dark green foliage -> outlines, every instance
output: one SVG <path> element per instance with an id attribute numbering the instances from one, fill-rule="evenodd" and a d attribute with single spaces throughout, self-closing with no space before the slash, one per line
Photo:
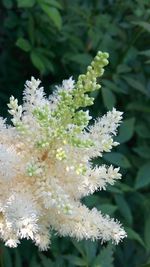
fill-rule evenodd
<path id="1" fill-rule="evenodd" d="M 128 238 L 116 247 L 109 244 L 101 246 L 99 242 L 84 241 L 79 243 L 66 238 L 53 237 L 51 249 L 45 253 L 40 253 L 29 241 L 25 241 L 16 249 L 7 249 L 1 243 L 0 256 L 0 266 L 7 267 L 71 267 L 75 266 L 96 267 L 150 267 L 150 261 L 150 139 L 150 4 L 149 0 L 85 0 L 79 1 L 59 0 L 1 0 L 0 7 L 1 26 L 0 31 L 0 89 L 1 116 L 7 116 L 6 104 L 10 95 L 21 96 L 24 82 L 32 75 L 40 78 L 50 94 L 53 85 L 72 75 L 76 78 L 79 73 L 84 72 L 86 67 L 99 49 L 110 53 L 110 63 L 101 82 L 103 86 L 99 93 L 94 93 L 95 103 L 90 112 L 95 117 L 99 116 L 114 106 L 124 112 L 124 121 L 115 140 L 122 144 L 110 153 L 105 154 L 103 160 L 98 158 L 97 163 L 109 162 L 120 167 L 124 178 L 113 187 L 108 187 L 108 191 L 98 193 L 83 200 L 89 207 L 95 206 L 99 209 L 119 219 L 127 230 Z"/>

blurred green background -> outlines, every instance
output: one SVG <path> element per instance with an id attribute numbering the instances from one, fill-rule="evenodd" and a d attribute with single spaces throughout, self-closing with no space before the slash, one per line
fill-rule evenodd
<path id="1" fill-rule="evenodd" d="M 71 267 L 75 266 L 96 267 L 150 267 L 150 150 L 150 0 L 59 0 L 0 0 L 0 18 L 1 22 L 0 31 L 0 94 L 1 116 L 7 117 L 7 101 L 12 94 L 21 100 L 23 86 L 26 79 L 30 79 L 31 75 L 41 79 L 47 93 L 51 93 L 55 84 L 59 84 L 62 80 L 72 76 L 76 79 L 79 74 L 85 72 L 86 68 L 99 49 L 110 53 L 110 63 L 107 68 L 101 83 L 103 88 L 94 94 L 95 98 L 95 104 L 89 111 L 95 117 L 100 116 L 114 107 L 124 112 L 124 121 L 120 128 L 119 134 L 115 139 L 122 144 L 110 153 L 105 153 L 103 159 L 99 159 L 97 163 L 113 164 L 121 167 L 123 179 L 105 192 L 99 192 L 83 200 L 90 208 L 95 206 L 103 212 L 120 220 L 128 233 L 128 237 L 122 243 L 117 246 L 110 244 L 101 245 L 99 241 L 95 242 L 86 241 L 78 242 L 69 238 L 60 238 L 54 233 L 51 248 L 46 252 L 41 252 L 29 241 L 25 241 L 16 249 L 9 249 L 0 244 L 0 267 Z"/>

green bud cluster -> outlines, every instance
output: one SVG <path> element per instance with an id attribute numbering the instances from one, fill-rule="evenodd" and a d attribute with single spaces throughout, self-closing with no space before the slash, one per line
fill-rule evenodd
<path id="1" fill-rule="evenodd" d="M 44 107 L 38 107 L 34 109 L 33 114 L 35 116 L 43 131 L 42 138 L 38 143 L 38 147 L 45 148 L 51 145 L 54 141 L 54 139 L 65 140 L 65 143 L 71 144 L 78 147 L 88 147 L 92 145 L 91 140 L 80 140 L 79 136 L 82 131 L 89 123 L 90 118 L 86 111 L 80 110 L 81 108 L 89 106 L 93 104 L 94 98 L 89 95 L 90 92 L 97 90 L 101 87 L 97 82 L 97 78 L 103 75 L 104 71 L 104 66 L 108 65 L 108 53 L 98 52 L 96 56 L 92 62 L 90 66 L 88 66 L 86 74 L 80 75 L 76 84 L 73 90 L 58 90 L 58 102 L 56 107 L 52 112 L 46 104 Z M 55 157 L 61 160 L 66 158 L 65 156 L 58 153 Z M 74 126 L 72 130 L 68 130 L 68 125 L 72 125 Z"/>
<path id="2" fill-rule="evenodd" d="M 105 67 L 108 63 L 107 57 L 108 58 L 109 57 L 108 53 L 103 53 L 99 51 L 89 67 L 87 69 L 87 73 L 85 74 L 80 75 L 73 91 L 62 91 L 59 93 L 60 101 L 58 105 L 58 108 L 54 111 L 53 116 L 57 118 L 60 122 L 61 123 L 59 124 L 64 126 L 64 133 L 65 134 L 61 133 L 64 139 L 64 137 L 70 140 L 68 141 L 74 145 L 81 146 L 89 145 L 88 142 L 82 144 L 82 142 L 80 139 L 80 143 L 76 135 L 76 129 L 78 132 L 78 134 L 87 126 L 89 122 L 89 118 L 86 113 L 82 110 L 78 110 L 81 108 L 89 106 L 93 104 L 94 98 L 89 96 L 87 93 L 97 90 L 101 87 L 100 86 L 97 82 L 97 78 L 103 75 L 104 71 L 104 65 Z M 68 136 L 68 138 L 67 138 L 66 133 L 66 128 L 69 124 L 73 124 L 79 127 L 75 127 L 75 134 L 71 133 L 72 137 Z"/>
<path id="3" fill-rule="evenodd" d="M 85 93 L 91 92 L 97 90 L 101 87 L 98 83 L 97 85 L 97 78 L 102 76 L 104 72 L 104 66 L 105 66 L 109 63 L 107 59 L 109 57 L 108 53 L 103 53 L 99 51 L 96 56 L 92 62 L 90 66 L 87 67 L 87 73 L 79 76 L 76 86 L 76 88 L 73 93 L 74 99 L 74 105 L 76 109 L 81 107 L 85 106 L 88 106 L 93 104 L 93 98 L 89 99 L 89 98 Z M 85 104 L 82 106 L 82 101 Z"/>

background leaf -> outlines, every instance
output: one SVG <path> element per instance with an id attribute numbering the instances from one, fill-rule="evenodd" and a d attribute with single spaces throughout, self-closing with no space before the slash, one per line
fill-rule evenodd
<path id="1" fill-rule="evenodd" d="M 115 200 L 117 205 L 119 209 L 121 214 L 125 217 L 127 222 L 128 222 L 128 224 L 132 225 L 133 221 L 132 213 L 128 204 L 123 195 L 115 195 Z"/>
<path id="2" fill-rule="evenodd" d="M 133 229 L 126 227 L 125 229 L 127 233 L 128 238 L 131 239 L 136 240 L 134 241 L 140 242 L 138 243 L 145 247 L 145 245 L 139 234 L 134 231 Z"/>
<path id="3" fill-rule="evenodd" d="M 96 258 L 92 266 L 93 267 L 114 267 L 113 262 L 113 249 L 111 245 L 106 246 L 108 247 L 102 249 Z"/>
<path id="4" fill-rule="evenodd" d="M 150 184 L 150 162 L 145 164 L 139 169 L 139 170 L 137 175 L 135 187 L 138 188 L 142 188 Z"/>
<path id="5" fill-rule="evenodd" d="M 35 4 L 35 0 L 17 0 L 18 7 L 21 8 L 30 8 Z"/>
<path id="6" fill-rule="evenodd" d="M 114 94 L 110 90 L 106 88 L 102 88 L 102 93 L 103 101 L 105 106 L 108 110 L 112 110 L 113 106 L 114 108 L 116 103 L 116 98 Z"/>
<path id="7" fill-rule="evenodd" d="M 25 39 L 20 37 L 17 41 L 16 44 L 17 46 L 23 50 L 23 51 L 28 52 L 31 50 L 31 46 L 28 40 Z"/>
<path id="8" fill-rule="evenodd" d="M 144 238 L 146 245 L 147 251 L 150 251 L 150 217 L 148 214 L 148 217 L 146 219 L 144 231 Z"/>
<path id="9" fill-rule="evenodd" d="M 139 22 L 134 22 L 134 24 L 135 24 L 142 27 L 143 29 L 149 32 L 150 32 L 150 23 L 143 21 L 137 21 Z"/>
<path id="10" fill-rule="evenodd" d="M 134 133 L 134 128 L 135 118 L 129 118 L 131 119 L 124 120 L 120 127 L 118 136 L 116 137 L 116 141 L 120 143 L 123 143 L 129 141 L 132 137 Z"/>
<path id="11" fill-rule="evenodd" d="M 53 22 L 56 27 L 60 30 L 62 26 L 62 21 L 60 13 L 55 7 L 52 7 L 47 4 L 41 4 L 41 7 L 42 9 L 48 16 Z"/>
<path id="12" fill-rule="evenodd" d="M 3 5 L 7 8 L 9 9 L 12 8 L 13 4 L 13 1 L 11 0 L 2 0 Z"/>
<path id="13" fill-rule="evenodd" d="M 111 153 L 104 154 L 104 159 L 110 162 L 111 163 L 123 168 L 130 168 L 131 166 L 129 161 L 126 157 L 126 156 L 118 152 L 109 152 Z"/>

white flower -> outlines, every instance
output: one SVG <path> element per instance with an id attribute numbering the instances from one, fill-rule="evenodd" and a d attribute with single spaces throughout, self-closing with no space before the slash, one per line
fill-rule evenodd
<path id="1" fill-rule="evenodd" d="M 15 150 L 12 146 L 7 146 L 7 144 L 0 144 L 0 181 L 10 182 L 11 179 L 17 175 L 18 172 L 19 174 L 19 170 L 18 170 L 20 162 L 20 158 L 16 151 Z"/>
<path id="2" fill-rule="evenodd" d="M 13 97 L 10 98 L 9 111 L 12 116 L 13 126 L 7 126 L 2 118 L 0 118 L 0 132 L 1 136 L 0 149 L 0 237 L 8 247 L 16 247 L 22 238 L 30 239 L 42 250 L 48 249 L 50 242 L 50 231 L 53 229 L 62 236 L 68 235 L 78 239 L 89 238 L 93 240 L 98 239 L 105 241 L 111 240 L 117 243 L 127 235 L 119 223 L 108 216 L 103 215 L 95 209 L 89 210 L 86 206 L 81 204 L 81 200 L 83 197 L 93 193 L 98 190 L 106 189 L 108 183 L 113 185 L 116 179 L 120 179 L 121 175 L 118 168 L 113 168 L 113 166 L 92 166 L 92 158 L 103 155 L 101 153 L 110 151 L 117 143 L 113 141 L 113 136 L 117 134 L 117 130 L 122 118 L 122 113 L 114 109 L 99 119 L 95 121 L 94 125 L 88 126 L 91 117 L 88 112 L 81 109 L 93 104 L 93 98 L 87 94 L 100 87 L 96 82 L 96 78 L 102 75 L 104 71 L 103 67 L 107 64 L 108 54 L 99 52 L 91 64 L 85 75 L 80 75 L 77 83 L 71 78 L 64 80 L 61 87 L 57 87 L 57 89 L 51 97 L 46 99 L 43 89 L 43 87 L 39 87 L 41 82 L 32 77 L 30 81 L 26 81 L 23 100 L 23 105 L 18 105 L 18 100 Z"/>
<path id="3" fill-rule="evenodd" d="M 66 90 L 70 91 L 74 89 L 75 83 L 75 82 L 71 76 L 69 79 L 65 80 L 64 79 L 62 83 L 62 87 L 65 91 Z"/>

